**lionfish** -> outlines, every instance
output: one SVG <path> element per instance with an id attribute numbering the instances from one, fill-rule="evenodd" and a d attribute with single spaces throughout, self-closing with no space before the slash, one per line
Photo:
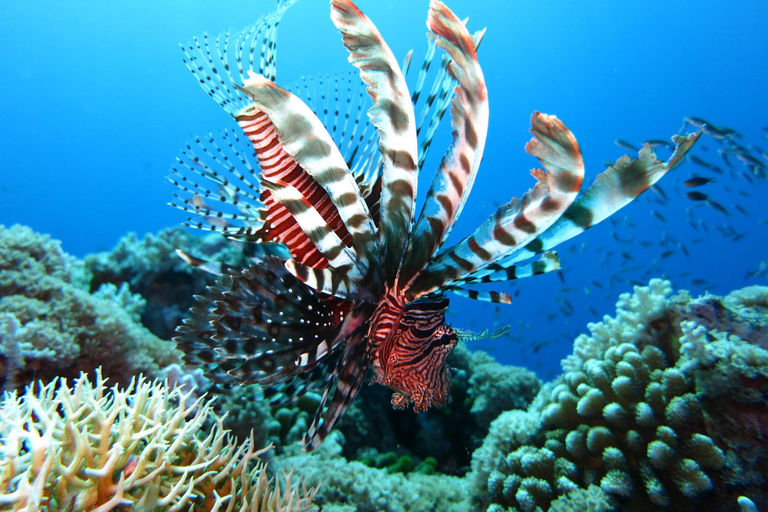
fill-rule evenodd
<path id="1" fill-rule="evenodd" d="M 291 0 L 281 0 L 276 11 L 240 33 L 223 33 L 213 43 L 206 34 L 184 48 L 187 66 L 210 96 L 235 118 L 250 147 L 235 129 L 198 139 L 184 149 L 169 179 L 184 192 L 173 205 L 198 217 L 185 225 L 218 232 L 239 244 L 253 262 L 245 269 L 202 260 L 178 250 L 186 261 L 221 277 L 196 303 L 175 337 L 188 363 L 201 365 L 216 382 L 261 385 L 272 400 L 291 400 L 313 390 L 323 398 L 303 442 L 306 450 L 315 449 L 338 423 L 370 372 L 373 382 L 392 388 L 391 406 L 421 412 L 450 401 L 450 371 L 445 360 L 458 342 L 504 334 L 460 330 L 446 324 L 447 292 L 479 300 L 510 303 L 507 293 L 469 289 L 474 284 L 506 281 L 559 270 L 559 259 L 551 248 L 597 224 L 636 198 L 678 163 L 702 133 L 675 137 L 676 148 L 667 162 L 658 161 L 649 145 L 640 150 L 638 158 L 622 157 L 580 194 L 585 169 L 577 140 L 557 117 L 535 112 L 531 119 L 533 137 L 524 148 L 544 167 L 530 172 L 537 182 L 531 190 L 503 205 L 471 234 L 450 247 L 443 247 L 467 200 L 483 156 L 489 113 L 487 89 L 476 51 L 485 31 L 472 33 L 442 2 L 431 0 L 427 21 L 429 46 L 412 95 L 404 80 L 410 66 L 411 52 L 401 68 L 374 24 L 349 0 L 331 0 L 331 20 L 340 31 L 352 65 L 358 69 L 370 101 L 343 76 L 328 79 L 317 102 L 305 80 L 304 94 L 308 102 L 275 84 L 276 29 Z M 452 142 L 436 171 L 418 217 L 416 213 L 417 181 L 437 126 L 450 106 Z M 425 101 L 421 93 L 437 46 L 445 52 L 431 90 Z M 368 103 L 367 120 L 361 115 Z"/>

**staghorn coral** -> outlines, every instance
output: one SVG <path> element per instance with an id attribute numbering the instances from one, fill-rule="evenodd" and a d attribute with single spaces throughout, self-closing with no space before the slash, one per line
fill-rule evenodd
<path id="1" fill-rule="evenodd" d="M 104 379 L 98 371 L 93 385 L 84 374 L 70 386 L 64 380 L 28 387 L 23 395 L 8 394 L 0 407 L 0 501 L 4 510 L 90 511 L 107 512 L 128 506 L 137 511 L 187 510 L 192 511 L 226 510 L 293 511 L 311 510 L 315 492 L 291 481 L 291 472 L 285 473 L 281 483 L 272 484 L 258 458 L 266 449 L 257 450 L 252 438 L 239 446 L 222 426 L 222 420 L 213 414 L 210 401 L 199 398 L 190 401 L 192 392 L 137 378 L 125 389 L 106 387 Z M 209 420 L 214 427 L 206 434 L 202 429 Z"/>
<path id="2" fill-rule="evenodd" d="M 729 510 L 738 494 L 746 491 L 763 503 L 766 472 L 768 468 L 768 412 L 765 407 L 768 396 L 768 351 L 741 339 L 733 332 L 746 333 L 758 344 L 762 323 L 751 321 L 763 302 L 739 300 L 740 317 L 733 313 L 735 298 L 745 294 L 736 291 L 724 299 L 712 296 L 691 300 L 685 292 L 671 297 L 672 289 L 667 281 L 652 280 L 648 287 L 636 287 L 634 295 L 622 294 L 615 318 L 606 317 L 602 323 L 588 325 L 592 335 L 577 338 L 572 355 L 562 362 L 566 372 L 552 385 L 544 388 L 527 412 L 504 414 L 495 420 L 484 444 L 473 456 L 473 481 L 490 498 L 486 501 L 510 510 L 547 510 L 567 494 L 596 484 L 620 508 L 630 504 L 651 510 Z M 690 319 L 705 319 L 703 326 Z"/>
<path id="3" fill-rule="evenodd" d="M 10 228 L 0 226 L 0 339 L 0 376 L 6 389 L 18 389 L 37 379 L 49 381 L 56 376 L 74 378 L 82 371 L 90 371 L 102 365 L 105 375 L 126 381 L 140 372 L 156 377 L 162 367 L 179 361 L 179 355 L 172 342 L 158 339 L 137 322 L 145 301 L 139 296 L 131 293 L 127 286 L 105 286 L 90 295 L 84 288 L 88 275 L 79 261 L 63 252 L 60 243 L 17 224 Z"/>

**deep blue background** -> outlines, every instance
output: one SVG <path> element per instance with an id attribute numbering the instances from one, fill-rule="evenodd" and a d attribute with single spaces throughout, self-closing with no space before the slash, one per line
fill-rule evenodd
<path id="1" fill-rule="evenodd" d="M 180 147 L 194 135 L 233 125 L 230 117 L 204 95 L 182 62 L 178 45 L 196 35 L 247 26 L 275 6 L 272 0 L 226 2 L 121 0 L 111 2 L 7 0 L 0 3 L 0 224 L 24 223 L 64 241 L 64 249 L 78 256 L 110 248 L 127 231 L 153 232 L 181 221 L 185 216 L 167 206 L 174 188 L 163 179 Z M 626 153 L 612 142 L 618 137 L 637 144 L 648 138 L 667 138 L 677 132 L 685 115 L 696 115 L 745 133 L 743 141 L 768 147 L 762 127 L 768 125 L 768 39 L 765 34 L 768 5 L 763 0 L 678 2 L 658 1 L 454 1 L 448 4 L 461 18 L 468 16 L 470 30 L 489 27 L 479 53 L 490 93 L 491 123 L 485 158 L 473 194 L 454 235 L 465 235 L 504 202 L 528 189 L 534 181 L 527 173 L 537 162 L 523 151 L 531 112 L 538 110 L 559 116 L 579 139 L 587 166 L 588 183 L 610 161 Z M 721 293 L 749 284 L 768 284 L 765 277 L 745 280 L 745 274 L 767 258 L 765 184 L 744 181 L 738 161 L 733 175 L 701 188 L 732 212 L 728 217 L 684 198 L 685 189 L 676 184 L 693 172 L 707 173 L 687 162 L 660 183 L 672 200 L 666 205 L 653 204 L 651 192 L 616 216 L 623 221 L 614 227 L 607 222 L 560 248 L 565 284 L 555 275 L 536 277 L 502 289 L 520 294 L 510 307 L 452 299 L 453 324 L 478 330 L 494 324 L 513 324 L 512 337 L 481 344 L 506 362 L 524 364 L 550 376 L 576 333 L 585 331 L 587 321 L 597 319 L 587 308 L 612 315 L 616 295 L 632 287 L 619 279 L 612 289 L 606 283 L 624 265 L 640 265 L 642 269 L 622 273 L 623 278 L 645 282 L 650 275 L 667 275 L 677 287 Z M 287 87 L 301 77 L 347 69 L 346 53 L 329 18 L 327 1 L 301 0 L 286 15 L 279 34 L 278 82 Z M 399 59 L 412 47 L 417 65 L 423 53 L 427 1 L 359 1 L 360 7 L 377 25 Z M 701 157 L 717 163 L 717 142 L 707 138 L 696 151 Z M 711 229 L 709 233 L 694 230 L 685 222 L 687 207 Z M 685 246 L 691 257 L 685 257 L 677 245 L 659 246 L 663 231 Z M 435 144 L 433 169 L 449 138 L 446 131 Z M 721 234 L 718 227 L 747 235 L 737 242 Z M 620 246 L 611 235 L 612 231 L 634 242 Z M 648 214 L 652 208 L 667 218 L 665 224 Z M 675 254 L 657 262 L 653 261 L 671 247 Z M 614 253 L 603 266 L 599 262 L 608 250 Z M 650 248 L 639 247 L 640 239 L 655 243 Z M 739 203 L 749 215 L 733 210 Z M 589 281 L 604 283 L 602 291 Z"/>

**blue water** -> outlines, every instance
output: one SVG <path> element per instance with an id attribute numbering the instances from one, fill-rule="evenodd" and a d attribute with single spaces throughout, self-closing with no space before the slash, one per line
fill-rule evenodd
<path id="1" fill-rule="evenodd" d="M 271 1 L 190 2 L 133 0 L 125 2 L 5 0 L 0 5 L 0 98 L 0 224 L 22 223 L 62 240 L 67 251 L 78 256 L 112 247 L 127 231 L 153 232 L 184 220 L 184 215 L 166 205 L 174 190 L 164 178 L 179 149 L 195 135 L 233 126 L 233 120 L 203 93 L 182 62 L 178 44 L 202 33 L 247 26 L 275 6 Z M 651 1 L 517 2 L 456 0 L 447 4 L 461 17 L 469 17 L 469 29 L 489 28 L 479 52 L 491 100 L 491 122 L 484 160 L 473 193 L 452 239 L 465 235 L 502 204 L 534 184 L 528 172 L 537 162 L 524 152 L 530 113 L 537 110 L 556 115 L 576 134 L 587 164 L 587 184 L 610 162 L 627 152 L 612 142 L 619 137 L 638 145 L 645 139 L 668 138 L 679 130 L 684 116 L 699 116 L 744 133 L 741 143 L 768 147 L 768 94 L 768 40 L 765 36 L 768 3 L 748 0 L 732 4 L 707 0 L 694 3 Z M 477 329 L 511 323 L 511 337 L 479 343 L 505 362 L 528 366 L 550 377 L 575 336 L 600 315 L 612 313 L 616 295 L 651 277 L 666 275 L 679 288 L 720 293 L 751 284 L 767 284 L 766 277 L 744 278 L 768 257 L 764 182 L 749 183 L 738 160 L 730 172 L 717 155 L 718 142 L 706 136 L 693 153 L 726 169 L 725 175 L 713 175 L 687 161 L 660 182 L 670 201 L 662 205 L 651 191 L 617 214 L 615 227 L 608 221 L 559 248 L 564 280 L 553 274 L 495 287 L 517 295 L 511 306 L 498 306 L 454 298 L 451 307 L 453 325 Z M 278 83 L 287 87 L 303 76 L 350 69 L 325 1 L 301 0 L 284 16 L 278 40 Z M 399 59 L 412 47 L 416 64 L 424 52 L 427 1 L 360 1 L 359 6 L 377 25 Z M 700 189 L 729 210 L 728 216 L 683 197 L 689 190 L 678 184 L 693 172 L 718 179 Z M 433 147 L 433 169 L 449 138 L 446 130 Z M 691 208 L 696 229 L 691 227 L 686 209 Z M 665 223 L 649 214 L 650 209 L 663 215 Z M 639 269 L 618 272 L 628 265 Z"/>

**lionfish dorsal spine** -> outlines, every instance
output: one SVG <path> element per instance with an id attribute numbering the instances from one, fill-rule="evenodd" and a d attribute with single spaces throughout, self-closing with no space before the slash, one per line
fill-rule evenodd
<path id="1" fill-rule="evenodd" d="M 343 42 L 349 53 L 349 61 L 360 70 L 361 77 L 367 85 L 373 104 L 368 113 L 370 120 L 377 130 L 379 141 L 379 152 L 383 162 L 380 204 L 379 229 L 383 255 L 382 259 L 385 282 L 392 283 L 401 264 L 408 237 L 411 232 L 418 178 L 417 167 L 418 151 L 414 112 L 407 86 L 399 65 L 392 52 L 375 26 L 350 0 L 331 0 L 331 18 L 335 26 L 341 31 Z"/>
<path id="2" fill-rule="evenodd" d="M 428 37 L 451 56 L 446 70 L 457 84 L 451 106 L 453 140 L 434 177 L 409 245 L 401 277 L 401 285 L 405 287 L 412 277 L 424 267 L 444 241 L 459 216 L 472 187 L 483 153 L 487 134 L 489 113 L 487 88 L 477 57 L 474 40 L 462 22 L 443 3 L 432 1 L 426 24 L 431 31 Z"/>

